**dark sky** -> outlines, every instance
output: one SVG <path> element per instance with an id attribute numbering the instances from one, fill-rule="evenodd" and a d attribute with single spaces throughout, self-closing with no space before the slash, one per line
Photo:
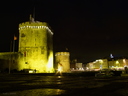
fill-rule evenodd
<path id="1" fill-rule="evenodd" d="M 14 2 L 10 0 L 10 2 L 6 1 L 1 1 L 1 5 L 0 10 L 1 10 L 0 17 L 1 24 L 0 41 L 0 46 L 1 44 L 0 51 L 3 52 L 10 51 L 10 43 L 13 38 L 14 33 L 18 36 L 18 27 L 19 23 L 28 21 L 30 16 L 28 15 L 33 14 L 33 10 L 35 6 L 35 20 L 43 22 L 47 22 L 51 27 L 54 33 L 53 37 L 54 43 L 54 52 L 59 51 L 63 51 L 67 48 L 71 55 L 71 60 L 74 59 L 78 59 L 78 62 L 90 62 L 90 61 L 105 57 L 112 53 L 114 55 L 123 55 L 128 56 L 128 9 L 127 2 L 123 2 L 126 0 L 18 0 Z"/>

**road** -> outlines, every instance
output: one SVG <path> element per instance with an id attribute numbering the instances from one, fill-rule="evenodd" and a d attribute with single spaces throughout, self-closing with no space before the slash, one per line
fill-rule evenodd
<path id="1" fill-rule="evenodd" d="M 95 96 L 93 95 L 102 96 L 128 96 L 128 77 L 114 76 L 115 77 L 103 78 L 97 78 L 93 76 L 88 77 L 86 76 L 64 76 L 63 74 L 60 76 L 55 76 L 57 75 L 51 76 L 35 75 L 31 75 L 11 74 L 1 74 L 0 77 L 0 96 Z"/>

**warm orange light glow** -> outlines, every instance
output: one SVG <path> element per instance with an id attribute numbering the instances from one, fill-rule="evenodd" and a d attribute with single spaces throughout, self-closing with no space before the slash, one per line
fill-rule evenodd
<path id="1" fill-rule="evenodd" d="M 14 34 L 14 40 L 17 40 L 17 38 Z"/>

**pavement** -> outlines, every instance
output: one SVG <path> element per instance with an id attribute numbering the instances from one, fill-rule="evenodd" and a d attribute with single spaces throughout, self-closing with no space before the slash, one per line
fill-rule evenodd
<path id="1" fill-rule="evenodd" d="M 71 76 L 57 75 L 50 76 L 38 74 L 0 74 L 0 96 L 95 96 L 93 95 L 102 96 L 128 96 L 128 76 L 120 76 L 106 77 L 100 78 L 92 76 L 82 76 L 76 75 Z"/>

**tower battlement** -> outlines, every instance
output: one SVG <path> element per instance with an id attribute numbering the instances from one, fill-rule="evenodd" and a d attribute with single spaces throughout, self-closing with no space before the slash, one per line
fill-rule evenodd
<path id="1" fill-rule="evenodd" d="M 65 55 L 69 56 L 71 54 L 68 52 L 58 52 L 54 55 L 57 56 L 61 55 Z"/>
<path id="2" fill-rule="evenodd" d="M 29 25 L 34 26 L 47 26 L 49 25 L 45 22 L 42 22 L 37 21 L 33 22 L 24 22 L 19 24 L 19 27 L 26 26 L 31 26 Z"/>
<path id="3" fill-rule="evenodd" d="M 47 23 L 45 22 L 25 22 L 20 24 L 19 25 L 19 30 L 26 29 L 47 29 L 52 35 L 53 33 L 49 28 Z"/>

